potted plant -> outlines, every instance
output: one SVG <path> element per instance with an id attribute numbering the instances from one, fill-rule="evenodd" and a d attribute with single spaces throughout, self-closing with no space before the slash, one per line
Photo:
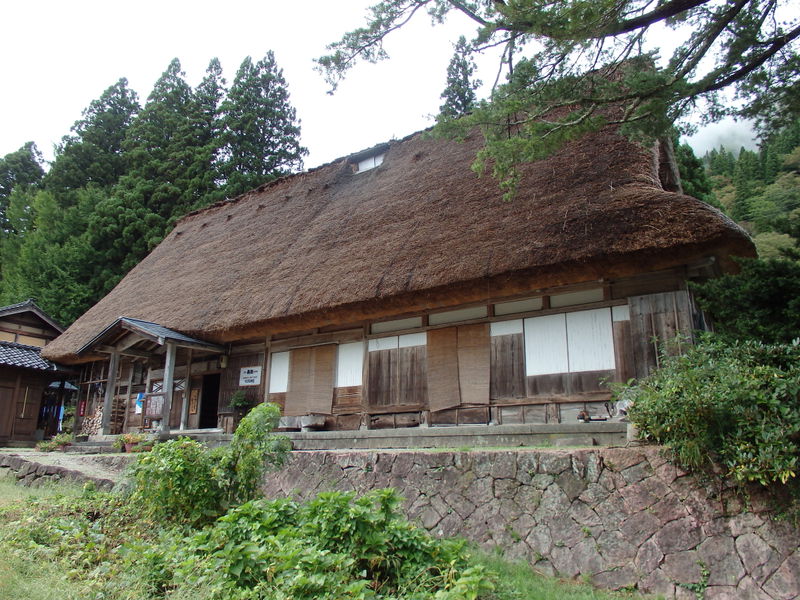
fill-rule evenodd
<path id="1" fill-rule="evenodd" d="M 56 435 L 51 439 L 57 449 L 61 451 L 64 451 L 66 447 L 72 445 L 73 441 L 72 435 L 69 433 L 61 433 Z"/>
<path id="2" fill-rule="evenodd" d="M 153 445 L 152 440 L 146 440 L 132 446 L 128 451 L 126 447 L 126 452 L 138 453 L 141 452 L 148 452 L 153 449 Z"/>
<path id="3" fill-rule="evenodd" d="M 229 406 L 241 416 L 249 410 L 252 404 L 250 400 L 248 399 L 244 390 L 238 389 L 233 393 L 229 402 Z"/>
<path id="4" fill-rule="evenodd" d="M 148 440 L 147 436 L 141 433 L 136 433 L 132 432 L 122 434 L 115 440 L 114 445 L 117 449 L 127 452 L 131 452 L 132 448 L 137 445 Z"/>

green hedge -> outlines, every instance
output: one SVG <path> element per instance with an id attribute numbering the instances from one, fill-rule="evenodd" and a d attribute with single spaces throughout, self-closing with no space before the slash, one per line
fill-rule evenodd
<path id="1" fill-rule="evenodd" d="M 683 355 L 664 357 L 661 368 L 633 387 L 621 392 L 634 402 L 628 415 L 645 436 L 668 447 L 677 463 L 688 468 L 711 469 L 714 463 L 721 465 L 727 475 L 742 483 L 757 482 L 763 485 L 796 481 L 800 454 L 800 348 L 797 342 L 771 345 L 753 341 L 727 343 L 708 335 Z"/>

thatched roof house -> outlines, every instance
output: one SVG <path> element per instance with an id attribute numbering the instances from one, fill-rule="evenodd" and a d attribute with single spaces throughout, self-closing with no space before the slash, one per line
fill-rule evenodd
<path id="1" fill-rule="evenodd" d="M 372 326 L 380 321 L 420 317 L 420 332 L 444 327 L 427 319 L 430 313 L 467 307 L 486 306 L 486 314 L 466 320 L 492 322 L 501 316 L 492 307 L 500 302 L 547 297 L 553 293 L 600 290 L 577 304 L 622 305 L 631 296 L 684 290 L 687 276 L 706 276 L 732 268 L 731 257 L 753 255 L 753 244 L 740 228 L 712 207 L 670 190 L 678 187 L 667 148 L 644 148 L 606 130 L 571 143 L 550 158 L 524 166 L 516 199 L 506 203 L 495 179 L 476 176 L 469 167 L 482 140 L 476 134 L 461 143 L 414 135 L 263 186 L 244 195 L 185 216 L 158 247 L 44 352 L 49 359 L 72 363 L 90 360 L 109 350 L 90 346 L 91 340 L 120 317 L 146 320 L 210 343 L 226 345 L 261 343 L 262 366 L 269 371 L 268 349 L 273 341 L 341 330 L 362 330 L 361 341 L 392 329 Z M 536 310 L 554 311 L 559 302 L 544 300 L 521 316 Z M 436 388 L 427 375 L 428 391 Z"/>

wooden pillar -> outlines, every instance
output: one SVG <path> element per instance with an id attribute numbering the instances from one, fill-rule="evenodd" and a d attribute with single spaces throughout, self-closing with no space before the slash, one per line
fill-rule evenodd
<path id="1" fill-rule="evenodd" d="M 188 350 L 188 356 L 186 366 L 186 372 L 184 390 L 181 414 L 180 423 L 180 430 L 184 430 L 187 429 L 189 402 L 191 394 L 191 381 L 192 375 L 191 373 L 193 356 L 193 352 L 190 347 Z"/>
<path id="2" fill-rule="evenodd" d="M 101 435 L 110 435 L 111 431 L 111 420 L 113 409 L 113 403 L 119 360 L 119 352 L 113 352 L 110 354 L 103 409 L 103 414 L 101 428 Z"/>
<path id="3" fill-rule="evenodd" d="M 126 395 L 124 406 L 124 415 L 122 431 L 123 433 L 127 432 L 132 394 L 132 384 L 134 373 L 134 361 L 129 361 L 129 375 L 127 384 Z"/>
<path id="4" fill-rule="evenodd" d="M 167 436 L 170 432 L 170 428 L 169 421 L 173 396 L 174 378 L 174 374 L 176 359 L 176 347 L 174 343 L 166 342 L 166 353 L 163 383 L 164 402 L 163 406 L 160 431 L 162 436 Z"/>

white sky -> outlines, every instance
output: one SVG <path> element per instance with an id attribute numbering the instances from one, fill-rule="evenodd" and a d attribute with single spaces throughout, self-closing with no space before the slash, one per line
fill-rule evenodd
<path id="1" fill-rule="evenodd" d="M 312 59 L 325 53 L 325 45 L 363 22 L 365 10 L 373 0 L 297 0 L 288 2 L 231 0 L 224 2 L 172 0 L 140 0 L 135 3 L 92 0 L 0 1 L 0 21 L 4 29 L 0 41 L 0 64 L 4 87 L 0 97 L 0 156 L 12 152 L 28 141 L 34 141 L 47 159 L 52 159 L 52 148 L 80 117 L 82 110 L 121 77 L 126 77 L 143 105 L 153 84 L 174 57 L 179 57 L 190 86 L 200 82 L 211 57 L 219 57 L 229 84 L 244 56 L 258 60 L 271 48 L 283 72 L 302 127 L 302 142 L 310 151 L 304 165 L 309 168 L 393 138 L 399 138 L 430 125 L 439 105 L 452 45 L 460 32 L 470 36 L 475 29 L 465 16 L 453 12 L 445 30 L 440 28 L 431 36 L 428 16 L 418 15 L 410 26 L 391 36 L 387 48 L 392 59 L 377 65 L 359 64 L 331 97 L 321 75 L 313 71 Z M 716 134 L 707 131 L 694 146 L 700 154 L 717 143 Z M 480 75 L 487 84 L 494 80 L 493 61 L 489 60 Z M 731 134 L 731 125 L 724 125 L 721 134 Z"/>

